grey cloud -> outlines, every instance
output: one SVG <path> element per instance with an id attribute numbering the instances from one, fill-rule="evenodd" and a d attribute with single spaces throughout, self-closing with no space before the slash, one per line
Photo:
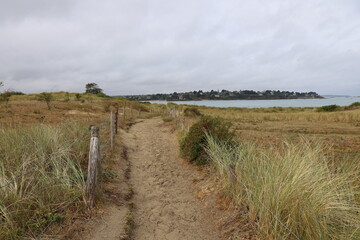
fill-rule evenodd
<path id="1" fill-rule="evenodd" d="M 360 5 L 358 0 L 307 0 L 283 1 L 249 0 L 241 1 L 231 0 L 212 2 L 201 0 L 197 1 L 185 0 L 181 1 L 149 0 L 115 1 L 75 0 L 56 1 L 36 0 L 31 1 L 19 0 L 5 0 L 0 2 L 0 79 L 5 81 L 6 87 L 27 92 L 34 92 L 50 90 L 83 91 L 86 82 L 97 82 L 108 94 L 129 94 L 182 91 L 197 89 L 252 89 L 256 90 L 273 89 L 303 91 L 316 91 L 322 94 L 343 94 L 360 95 L 360 69 L 358 65 L 360 58 Z"/>

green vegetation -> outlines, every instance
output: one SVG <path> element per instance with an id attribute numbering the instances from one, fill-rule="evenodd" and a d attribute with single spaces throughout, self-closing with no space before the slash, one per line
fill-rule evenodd
<path id="1" fill-rule="evenodd" d="M 86 166 L 86 156 L 88 149 L 88 130 L 86 126 L 76 122 L 70 122 L 56 126 L 40 124 L 14 129 L 0 129 L 1 142 L 0 149 L 0 234 L 3 239 L 15 239 L 36 236 L 44 227 L 53 222 L 62 220 L 61 211 L 70 206 L 80 207 L 84 205 L 83 198 L 85 182 L 81 166 Z"/>
<path id="2" fill-rule="evenodd" d="M 275 151 L 271 149 L 267 151 L 259 150 L 252 144 L 244 143 L 237 145 L 233 145 L 220 141 L 208 135 L 206 149 L 211 161 L 214 165 L 224 187 L 238 204 L 247 206 L 249 210 L 249 219 L 257 225 L 261 235 L 266 239 L 360 239 L 360 223 L 359 186 L 357 181 L 359 174 L 359 165 L 355 163 L 345 162 L 335 168 L 330 164 L 319 143 L 303 142 L 299 144 L 287 144 L 282 151 Z M 232 164 L 234 171 L 229 170 Z"/>
<path id="3" fill-rule="evenodd" d="M 96 83 L 88 83 L 87 85 L 86 83 L 85 89 L 86 87 L 85 93 L 93 94 L 97 95 L 95 94 L 104 94 L 102 89 L 100 88 L 99 87 Z"/>
<path id="4" fill-rule="evenodd" d="M 3 102 L 8 103 L 10 100 L 11 96 L 16 95 L 24 95 L 24 93 L 20 92 L 7 90 L 7 91 L 4 92 L 0 94 L 0 102 Z"/>
<path id="5" fill-rule="evenodd" d="M 133 100 L 142 101 L 156 100 L 177 101 L 200 100 L 226 100 L 249 99 L 287 99 L 310 98 L 323 98 L 315 92 L 300 92 L 272 90 L 258 91 L 248 90 L 230 91 L 226 90 L 218 91 L 210 90 L 212 91 L 206 91 L 198 90 L 200 91 L 195 91 L 178 93 L 176 92 L 168 94 L 161 94 L 139 95 L 128 96 L 126 97 Z"/>
<path id="6" fill-rule="evenodd" d="M 319 112 L 331 112 L 336 111 L 340 109 L 340 106 L 336 105 L 327 105 L 325 106 L 320 107 L 316 110 Z"/>
<path id="7" fill-rule="evenodd" d="M 355 102 L 353 103 L 348 107 L 360 107 L 360 102 Z"/>
<path id="8" fill-rule="evenodd" d="M 185 137 L 182 140 L 180 144 L 180 149 L 182 156 L 186 157 L 192 162 L 198 165 L 202 165 L 207 163 L 208 161 L 207 155 L 204 149 L 206 145 L 206 134 L 211 134 L 212 136 L 220 141 L 231 142 L 235 134 L 230 131 L 231 123 L 220 118 L 219 117 L 203 116 L 200 120 L 190 127 L 189 131 Z"/>
<path id="9" fill-rule="evenodd" d="M 165 122 L 169 122 L 173 121 L 173 118 L 169 116 L 166 116 L 161 119 Z"/>

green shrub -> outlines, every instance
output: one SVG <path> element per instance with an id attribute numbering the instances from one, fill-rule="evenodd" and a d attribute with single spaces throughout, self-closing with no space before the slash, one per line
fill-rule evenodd
<path id="1" fill-rule="evenodd" d="M 184 111 L 185 116 L 191 117 L 194 116 L 202 116 L 201 112 L 196 108 L 194 107 L 189 107 L 191 108 L 186 108 Z"/>
<path id="2" fill-rule="evenodd" d="M 328 105 L 320 107 L 316 110 L 319 112 L 332 112 L 340 109 L 340 106 L 336 105 Z"/>
<path id="3" fill-rule="evenodd" d="M 355 102 L 351 104 L 350 107 L 360 107 L 360 102 Z"/>
<path id="4" fill-rule="evenodd" d="M 180 143 L 180 151 L 182 156 L 188 158 L 192 162 L 198 165 L 202 165 L 208 162 L 207 152 L 203 149 L 206 147 L 206 134 L 210 135 L 219 140 L 228 142 L 232 142 L 234 135 L 234 133 L 230 131 L 232 124 L 229 122 L 217 117 L 204 116 L 190 128 L 187 134 Z"/>

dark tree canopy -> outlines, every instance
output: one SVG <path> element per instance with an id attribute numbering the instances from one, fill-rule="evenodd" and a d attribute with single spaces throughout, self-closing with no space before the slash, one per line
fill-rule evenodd
<path id="1" fill-rule="evenodd" d="M 100 88 L 99 87 L 96 83 L 89 83 L 87 84 L 86 85 L 86 89 L 85 93 L 97 94 L 102 93 L 103 93 L 103 90 Z"/>

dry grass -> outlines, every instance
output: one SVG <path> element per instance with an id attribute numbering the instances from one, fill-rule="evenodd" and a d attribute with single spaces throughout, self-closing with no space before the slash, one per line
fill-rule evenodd
<path id="1" fill-rule="evenodd" d="M 219 116 L 231 121 L 240 141 L 253 142 L 266 148 L 271 145 L 280 145 L 285 140 L 297 143 L 301 138 L 316 139 L 320 140 L 324 145 L 333 147 L 329 150 L 338 154 L 338 157 L 349 156 L 354 156 L 358 157 L 360 152 L 360 109 L 347 110 L 332 112 L 317 112 L 315 108 L 281 108 L 259 109 L 214 108 L 200 107 L 199 109 L 203 114 L 207 114 L 213 116 Z"/>
<path id="2" fill-rule="evenodd" d="M 238 146 L 231 146 L 216 141 L 208 135 L 208 152 L 224 189 L 228 191 L 237 203 L 249 207 L 249 219 L 258 227 L 261 237 L 265 239 L 336 239 L 340 240 L 347 239 L 360 239 L 360 209 L 359 200 L 360 192 L 358 180 L 360 167 L 357 162 L 343 162 L 334 166 L 324 153 L 320 143 L 303 141 L 299 144 L 291 144 L 287 143 L 281 151 L 271 149 L 267 151 L 259 150 L 254 144 L 242 143 Z"/>
<path id="3" fill-rule="evenodd" d="M 76 201 L 81 202 L 85 186 L 84 173 L 80 166 L 86 166 L 87 142 L 88 129 L 85 125 L 74 122 L 69 122 L 56 127 L 44 124 L 14 129 L 1 129 L 0 134 L 2 141 L 0 149 L 0 234 L 8 239 L 35 235 L 50 223 L 61 221 L 61 216 L 56 211 L 61 208 Z"/>
<path id="4" fill-rule="evenodd" d="M 61 214 L 64 209 L 76 212 L 84 209 L 85 204 L 83 200 L 84 186 L 86 177 L 89 134 L 88 125 L 98 125 L 101 129 L 101 150 L 104 163 L 113 157 L 109 149 L 109 112 L 112 106 L 119 106 L 120 126 L 125 127 L 140 117 L 145 119 L 152 116 L 156 113 L 149 113 L 149 105 L 127 101 L 123 99 L 107 99 L 93 98 L 82 101 L 75 100 L 75 94 L 69 94 L 69 100 L 61 98 L 67 97 L 67 93 L 53 93 L 55 97 L 51 104 L 51 110 L 48 110 L 46 103 L 35 100 L 36 95 L 13 96 L 9 103 L 0 104 L 0 137 L 1 141 L 0 152 L 0 239 L 34 238 L 46 228 L 49 224 L 62 221 L 65 215 Z M 123 119 L 123 107 L 125 103 L 126 120 Z M 154 106 L 152 110 L 156 112 L 158 107 Z M 138 115 L 141 108 L 141 116 Z"/>
<path id="5" fill-rule="evenodd" d="M 360 167 L 358 162 L 360 154 L 360 109 L 356 106 L 351 108 L 345 107 L 335 112 L 317 112 L 315 108 L 285 108 L 251 109 L 197 107 L 202 114 L 221 117 L 232 122 L 240 145 L 235 147 L 216 142 L 210 138 L 208 150 L 223 188 L 231 195 L 236 203 L 248 207 L 250 221 L 257 226 L 262 239 L 360 239 L 360 190 Z M 180 133 L 180 138 L 186 134 L 188 128 L 184 127 Z M 186 118 L 185 125 L 194 122 L 194 118 Z M 235 175 L 229 171 L 233 166 Z"/>

